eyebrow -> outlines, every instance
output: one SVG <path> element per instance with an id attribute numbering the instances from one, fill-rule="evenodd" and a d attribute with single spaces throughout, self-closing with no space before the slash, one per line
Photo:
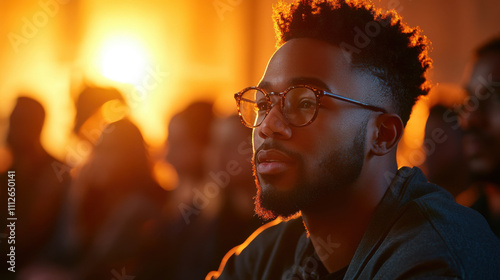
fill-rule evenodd
<path id="1" fill-rule="evenodd" d="M 317 88 L 325 91 L 330 92 L 332 91 L 328 85 L 320 79 L 312 77 L 297 77 L 289 80 L 288 83 L 289 86 L 300 85 L 309 85 L 317 87 Z M 264 82 L 259 83 L 257 87 L 267 89 L 272 86 L 270 82 L 262 81 Z"/>

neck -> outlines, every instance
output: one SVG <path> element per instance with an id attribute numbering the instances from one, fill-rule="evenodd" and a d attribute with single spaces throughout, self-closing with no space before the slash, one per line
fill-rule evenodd
<path id="1" fill-rule="evenodd" d="M 337 199 L 333 198 L 323 209 L 312 211 L 302 211 L 303 220 L 307 229 L 316 252 L 327 270 L 331 273 L 340 270 L 349 264 L 369 224 L 377 206 L 380 202 L 390 182 L 387 182 L 381 174 L 380 169 L 369 172 L 365 169 L 358 180 L 352 185 L 346 188 L 343 193 L 336 194 Z M 396 173 L 397 165 L 384 170 L 393 170 L 394 174 Z"/>

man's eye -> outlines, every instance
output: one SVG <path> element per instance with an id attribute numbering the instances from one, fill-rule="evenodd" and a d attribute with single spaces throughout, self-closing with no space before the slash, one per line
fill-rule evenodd
<path id="1" fill-rule="evenodd" d="M 301 101 L 298 105 L 299 105 L 298 108 L 303 109 L 308 109 L 315 108 L 316 104 L 316 103 L 311 100 L 307 99 L 305 99 Z"/>
<path id="2" fill-rule="evenodd" d="M 257 104 L 257 109 L 260 111 L 266 111 L 268 109 L 269 105 L 267 101 L 265 100 L 261 101 L 257 101 L 256 106 Z"/>

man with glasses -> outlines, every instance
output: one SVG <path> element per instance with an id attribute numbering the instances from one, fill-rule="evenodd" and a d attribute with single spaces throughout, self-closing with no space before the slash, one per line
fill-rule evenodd
<path id="1" fill-rule="evenodd" d="M 425 74 L 431 63 L 427 55 L 428 41 L 418 31 L 403 24 L 400 17 L 394 13 L 382 14 L 367 4 L 342 1 L 304 1 L 277 6 L 274 15 L 279 47 L 272 57 L 258 86 L 246 88 L 235 95 L 242 123 L 253 129 L 254 169 L 257 186 L 256 213 L 264 219 L 278 218 L 255 232 L 245 243 L 229 252 L 218 271 L 208 274 L 207 279 L 400 279 L 415 278 L 496 279 L 500 273 L 500 244 L 482 217 L 474 211 L 458 205 L 449 193 L 427 181 L 419 169 L 404 167 L 398 170 L 396 159 L 396 147 L 416 99 L 429 91 Z"/>

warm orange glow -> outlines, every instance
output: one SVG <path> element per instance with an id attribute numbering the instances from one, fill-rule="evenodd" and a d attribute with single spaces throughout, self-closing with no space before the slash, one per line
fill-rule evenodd
<path id="1" fill-rule="evenodd" d="M 407 124 L 398 148 L 398 166 L 420 166 L 426 159 L 425 153 L 422 149 L 422 144 L 424 140 L 425 132 L 425 126 L 429 110 L 427 98 L 423 98 L 417 102 L 413 108 L 411 117 Z"/>
<path id="2" fill-rule="evenodd" d="M 100 69 L 104 77 L 111 79 L 111 80 L 123 83 L 136 84 L 145 75 L 146 67 L 148 63 L 147 55 L 144 49 L 139 42 L 131 38 L 121 37 L 109 38 L 104 44 L 101 51 L 100 60 Z"/>
<path id="3" fill-rule="evenodd" d="M 259 43 L 251 49 L 249 44 L 238 43 L 248 41 L 246 15 L 251 11 L 249 2 L 238 5 L 225 12 L 223 21 L 211 1 L 197 3 L 173 1 L 101 1 L 97 0 L 71 1 L 57 6 L 47 18 L 47 23 L 26 27 L 24 18 L 35 24 L 32 16 L 47 13 L 38 1 L 24 1 L 8 4 L 9 17 L 3 20 L 0 29 L 3 34 L 14 33 L 28 40 L 24 44 L 13 46 L 7 38 L 1 46 L 1 62 L 5 65 L 2 75 L 0 118 L 7 119 L 20 89 L 27 92 L 43 104 L 47 112 L 46 124 L 42 137 L 42 145 L 53 155 L 64 161 L 74 156 L 76 147 L 80 147 L 72 135 L 73 119 L 75 114 L 73 102 L 84 82 L 97 86 L 114 87 L 121 91 L 128 106 L 129 117 L 139 126 L 148 145 L 158 149 L 164 144 L 168 119 L 191 102 L 199 99 L 216 101 L 216 109 L 224 114 L 236 113 L 232 94 L 243 87 L 257 83 L 266 63 L 274 49 L 274 36 L 270 19 L 271 10 L 267 4 L 259 14 L 269 20 L 257 23 L 263 31 L 259 33 Z M 0 137 L 8 130 L 3 122 L 0 126 Z M 258 52 L 258 56 L 250 57 L 250 50 Z M 251 66 L 258 60 L 258 67 Z M 109 115 L 109 121 L 115 118 Z"/>
<path id="4" fill-rule="evenodd" d="M 178 182 L 178 178 L 174 168 L 171 165 L 164 161 L 159 161 L 154 164 L 153 169 L 153 175 L 158 184 L 160 184 L 161 187 L 166 190 L 172 190 L 176 187 Z"/>
<path id="5" fill-rule="evenodd" d="M 13 159 L 12 155 L 9 150 L 5 147 L 0 146 L 0 158 L 3 160 L 0 160 L 0 173 L 8 172 L 7 171 L 12 163 Z"/>

